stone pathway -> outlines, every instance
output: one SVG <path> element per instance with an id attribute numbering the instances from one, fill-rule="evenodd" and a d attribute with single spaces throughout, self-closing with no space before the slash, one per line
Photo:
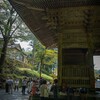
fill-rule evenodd
<path id="1" fill-rule="evenodd" d="M 0 100 L 29 100 L 29 94 L 26 93 L 25 95 L 22 95 L 21 90 L 17 92 L 18 91 L 14 92 L 12 93 L 14 94 L 11 94 L 5 93 L 5 90 L 0 90 Z M 83 98 L 79 96 L 75 96 L 70 99 L 67 98 L 63 100 L 100 100 L 100 92 L 99 90 L 98 94 L 90 95 L 86 96 L 88 97 L 86 98 L 87 97 Z M 36 98 L 32 98 L 35 100 L 36 100 Z M 54 99 L 49 99 L 52 100 Z M 37 98 L 37 100 L 38 100 L 38 99 Z M 60 99 L 59 98 L 59 100 L 60 100 Z"/>
<path id="2" fill-rule="evenodd" d="M 22 95 L 21 90 L 17 92 L 18 91 L 14 92 L 12 93 L 14 94 L 11 94 L 5 93 L 5 90 L 0 90 L 0 100 L 28 100 L 29 99 L 29 95 L 28 94 Z"/>

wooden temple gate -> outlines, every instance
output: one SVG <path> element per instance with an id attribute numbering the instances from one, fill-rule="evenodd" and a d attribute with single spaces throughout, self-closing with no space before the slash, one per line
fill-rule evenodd
<path id="1" fill-rule="evenodd" d="M 36 36 L 45 46 L 50 47 L 57 47 L 58 49 L 58 73 L 59 85 L 63 85 L 64 82 L 67 86 L 74 87 L 79 87 L 94 88 L 95 85 L 94 70 L 93 55 L 98 54 L 100 53 L 100 1 L 98 0 L 27 0 L 9 0 L 12 5 L 16 10 L 31 30 Z"/>

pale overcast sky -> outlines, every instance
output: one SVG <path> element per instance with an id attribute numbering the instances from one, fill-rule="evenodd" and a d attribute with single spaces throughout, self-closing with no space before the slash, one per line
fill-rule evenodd
<path id="1" fill-rule="evenodd" d="M 94 68 L 96 69 L 100 69 L 100 56 L 94 56 Z"/>
<path id="2" fill-rule="evenodd" d="M 25 41 L 22 42 L 18 41 L 17 44 L 18 42 L 21 46 L 21 48 L 24 48 L 25 50 L 29 49 L 27 50 L 32 50 L 32 48 L 29 44 L 29 42 L 23 42 Z"/>

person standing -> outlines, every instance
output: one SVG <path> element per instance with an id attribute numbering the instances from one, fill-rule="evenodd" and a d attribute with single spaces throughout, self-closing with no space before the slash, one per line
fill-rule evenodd
<path id="1" fill-rule="evenodd" d="M 31 91 L 31 95 L 34 96 L 35 96 L 37 92 L 36 82 L 37 81 L 33 80 Z"/>
<path id="2" fill-rule="evenodd" d="M 9 80 L 8 78 L 8 81 L 9 93 L 11 93 L 12 95 L 13 91 L 13 81 L 12 76 Z"/>
<path id="3" fill-rule="evenodd" d="M 49 90 L 47 85 L 47 81 L 45 80 L 43 80 L 43 82 L 40 87 L 40 100 L 46 100 L 49 96 Z"/>
<path id="4" fill-rule="evenodd" d="M 57 100 L 58 96 L 58 80 L 56 79 L 55 78 L 54 83 L 51 88 L 51 92 L 53 92 L 53 96 L 55 99 L 56 100 Z"/>
<path id="5" fill-rule="evenodd" d="M 14 86 L 14 91 L 18 90 L 17 91 L 20 89 L 19 88 L 19 79 L 16 79 L 14 82 L 15 88 Z"/>
<path id="6" fill-rule="evenodd" d="M 22 81 L 22 94 L 25 95 L 27 84 L 27 79 L 25 77 Z"/>
<path id="7" fill-rule="evenodd" d="M 29 79 L 27 83 L 27 90 L 28 88 L 27 93 L 30 93 L 32 88 L 33 83 L 32 79 Z"/>
<path id="8" fill-rule="evenodd" d="M 8 82 L 9 84 L 9 79 L 11 78 L 7 77 L 6 81 L 5 88 L 6 93 L 9 93 L 9 85 Z"/>

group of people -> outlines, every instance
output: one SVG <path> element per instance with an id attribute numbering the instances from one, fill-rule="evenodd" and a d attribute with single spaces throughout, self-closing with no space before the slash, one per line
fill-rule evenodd
<path id="1" fill-rule="evenodd" d="M 44 100 L 49 97 L 51 92 L 52 92 L 52 94 L 54 98 L 58 98 L 58 81 L 59 80 L 55 79 L 53 84 L 50 84 L 52 83 L 42 78 L 38 79 L 36 79 L 28 78 L 30 79 L 24 78 L 20 81 L 19 79 L 14 79 L 10 77 L 9 76 L 6 80 L 5 88 L 6 92 L 7 93 L 11 93 L 11 94 L 15 91 L 19 91 L 19 84 L 20 82 L 20 86 L 22 89 L 21 90 L 23 95 L 27 94 L 26 93 L 30 94 L 31 97 L 35 96 L 39 96 L 40 98 L 40 100 Z"/>
<path id="2" fill-rule="evenodd" d="M 33 80 L 35 79 L 31 80 L 28 80 L 27 85 L 27 90 L 28 88 L 27 92 L 30 94 L 30 98 L 34 96 L 35 97 L 36 96 L 40 97 L 40 100 L 44 100 L 48 98 L 49 98 L 51 91 L 54 98 L 58 98 L 58 81 L 59 80 L 55 79 L 53 84 L 50 84 L 52 83 L 42 78 L 38 79 L 40 80 Z M 24 88 L 24 92 L 25 94 L 25 90 Z M 22 89 L 23 91 L 23 86 Z"/>
<path id="3" fill-rule="evenodd" d="M 40 100 L 47 100 L 45 99 L 49 98 L 51 92 L 52 92 L 52 96 L 57 99 L 58 97 L 58 81 L 59 80 L 55 79 L 53 84 L 50 83 L 52 82 L 49 82 L 41 78 L 39 81 L 38 88 L 37 86 L 37 82 L 35 81 L 33 81 L 33 84 L 31 89 L 30 96 L 32 97 L 37 95 L 40 96 Z"/>
<path id="4" fill-rule="evenodd" d="M 14 79 L 10 77 L 9 76 L 6 80 L 5 89 L 6 89 L 6 93 L 11 93 L 12 95 L 14 89 L 15 92 L 16 91 L 20 90 L 19 89 L 19 79 L 12 80 Z"/>
<path id="5" fill-rule="evenodd" d="M 15 91 L 19 91 L 19 88 L 22 88 L 22 94 L 25 94 L 26 93 L 26 89 L 27 87 L 29 92 L 31 89 L 31 85 L 28 84 L 31 82 L 31 84 L 32 84 L 31 80 L 30 82 L 29 79 L 26 78 L 26 77 L 21 80 L 17 79 L 13 79 L 12 77 L 9 77 L 6 79 L 5 88 L 6 93 L 10 93 L 11 94 Z M 29 86 L 30 86 L 30 90 L 29 91 Z"/>

